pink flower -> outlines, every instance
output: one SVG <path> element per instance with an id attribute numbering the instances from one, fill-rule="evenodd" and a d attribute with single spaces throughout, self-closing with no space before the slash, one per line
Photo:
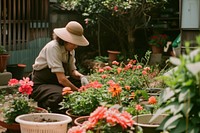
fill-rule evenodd
<path id="1" fill-rule="evenodd" d="M 120 123 L 120 118 L 121 120 L 120 116 L 120 112 L 116 109 L 114 108 L 109 109 L 106 113 L 106 121 L 113 126 L 117 124 L 118 123 Z"/>
<path id="2" fill-rule="evenodd" d="M 71 128 L 70 128 L 67 133 L 86 133 L 86 129 L 85 129 L 80 126 L 75 126 Z"/>
<path id="3" fill-rule="evenodd" d="M 143 70 L 142 73 L 142 75 L 147 75 L 147 71 Z"/>
<path id="4" fill-rule="evenodd" d="M 103 79 L 107 78 L 107 76 L 108 75 L 104 74 L 101 76 Z"/>
<path id="5" fill-rule="evenodd" d="M 137 69 L 141 69 L 142 67 L 143 66 L 139 65 L 138 64 Z"/>
<path id="6" fill-rule="evenodd" d="M 106 114 L 107 108 L 102 106 L 100 107 L 99 107 L 94 111 L 90 114 L 90 116 L 88 120 L 93 123 L 96 124 L 97 123 L 99 119 L 103 119 L 105 116 L 105 112 Z"/>
<path id="7" fill-rule="evenodd" d="M 121 117 L 119 125 L 120 124 L 123 128 L 127 128 L 127 126 L 131 127 L 134 123 L 134 120 L 133 122 L 132 117 L 128 112 L 124 111 L 121 113 L 120 119 Z"/>
<path id="8" fill-rule="evenodd" d="M 112 64 L 115 65 L 119 65 L 119 62 L 115 61 L 113 61 Z"/>
<path id="9" fill-rule="evenodd" d="M 16 79 L 10 79 L 8 83 L 9 86 L 13 86 L 19 84 L 19 81 Z"/>
<path id="10" fill-rule="evenodd" d="M 108 70 L 108 71 L 113 69 L 109 66 L 105 66 L 104 69 L 104 70 Z"/>
<path id="11" fill-rule="evenodd" d="M 99 68 L 98 72 L 102 73 L 103 71 L 104 73 L 104 69 L 100 68 Z"/>
<path id="12" fill-rule="evenodd" d="M 136 110 L 139 111 L 143 110 L 143 107 L 141 105 L 137 104 L 135 107 Z"/>
<path id="13" fill-rule="evenodd" d="M 9 86 L 18 85 L 19 85 L 18 91 L 22 93 L 22 94 L 26 94 L 30 95 L 32 93 L 33 89 L 32 90 L 33 82 L 29 80 L 31 79 L 27 77 L 25 77 L 27 78 L 23 77 L 23 80 L 18 81 L 17 79 L 11 79 L 8 83 Z"/>

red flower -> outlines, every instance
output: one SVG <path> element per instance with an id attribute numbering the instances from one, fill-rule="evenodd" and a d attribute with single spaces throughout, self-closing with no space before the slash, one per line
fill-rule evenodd
<path id="1" fill-rule="evenodd" d="M 97 123 L 99 119 L 103 119 L 105 116 L 105 114 L 107 110 L 107 108 L 102 106 L 103 107 L 98 107 L 95 111 L 91 113 L 89 119 L 88 120 L 94 124 L 96 124 Z"/>
<path id="2" fill-rule="evenodd" d="M 13 86 L 19 84 L 19 81 L 16 79 L 10 79 L 8 83 L 9 86 Z"/>

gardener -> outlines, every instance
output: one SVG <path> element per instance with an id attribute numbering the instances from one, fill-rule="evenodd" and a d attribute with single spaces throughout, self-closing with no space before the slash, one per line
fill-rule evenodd
<path id="1" fill-rule="evenodd" d="M 50 109 L 51 111 L 56 113 L 60 113 L 60 108 L 59 104 L 62 100 L 62 91 L 64 87 L 70 87 L 72 91 L 77 91 L 81 85 L 86 85 L 88 82 L 87 78 L 82 74 L 76 70 L 75 61 L 75 49 L 79 46 L 85 46 L 89 45 L 89 43 L 83 34 L 83 28 L 78 22 L 74 21 L 70 21 L 64 28 L 54 28 L 54 39 L 45 45 L 43 49 L 40 52 L 33 65 L 33 69 L 32 80 L 34 83 L 33 92 L 31 96 L 34 100 L 38 102 L 38 106 L 46 109 Z"/>

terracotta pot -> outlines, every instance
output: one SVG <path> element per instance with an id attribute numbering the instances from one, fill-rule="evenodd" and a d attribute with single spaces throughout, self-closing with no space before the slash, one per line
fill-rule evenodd
<path id="1" fill-rule="evenodd" d="M 163 48 L 162 47 L 158 47 L 153 45 L 151 47 L 152 49 L 152 53 L 155 54 L 163 53 Z"/>
<path id="2" fill-rule="evenodd" d="M 72 118 L 72 125 L 75 125 L 74 120 L 75 122 L 76 117 L 77 118 L 82 116 L 79 116 L 71 114 L 71 110 L 69 108 L 66 112 L 66 114 Z"/>
<path id="3" fill-rule="evenodd" d="M 142 115 L 134 116 L 133 119 L 135 121 L 134 125 L 136 126 L 140 126 L 143 130 L 143 133 L 159 133 L 162 131 L 158 130 L 157 129 L 163 120 L 166 118 L 167 114 L 164 114 L 159 116 L 151 123 L 149 123 L 149 122 L 153 115 L 151 114 L 144 114 Z"/>
<path id="4" fill-rule="evenodd" d="M 0 71 L 1 73 L 5 71 L 4 70 L 6 69 L 7 62 L 9 58 L 10 55 L 6 54 L 2 54 L 1 56 L 0 54 Z"/>
<path id="5" fill-rule="evenodd" d="M 121 53 L 118 51 L 113 51 L 109 50 L 107 51 L 108 53 L 108 57 L 110 62 L 117 60 L 117 55 Z"/>
<path id="6" fill-rule="evenodd" d="M 74 120 L 74 124 L 78 126 L 82 125 L 84 122 L 88 120 L 89 116 L 81 116 L 79 117 Z"/>

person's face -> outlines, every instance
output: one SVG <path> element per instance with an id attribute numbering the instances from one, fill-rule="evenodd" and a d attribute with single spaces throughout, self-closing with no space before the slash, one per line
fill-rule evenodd
<path id="1" fill-rule="evenodd" d="M 66 47 L 64 48 L 68 51 L 71 51 L 77 48 L 78 46 L 74 44 L 67 42 L 65 42 L 64 46 Z"/>

